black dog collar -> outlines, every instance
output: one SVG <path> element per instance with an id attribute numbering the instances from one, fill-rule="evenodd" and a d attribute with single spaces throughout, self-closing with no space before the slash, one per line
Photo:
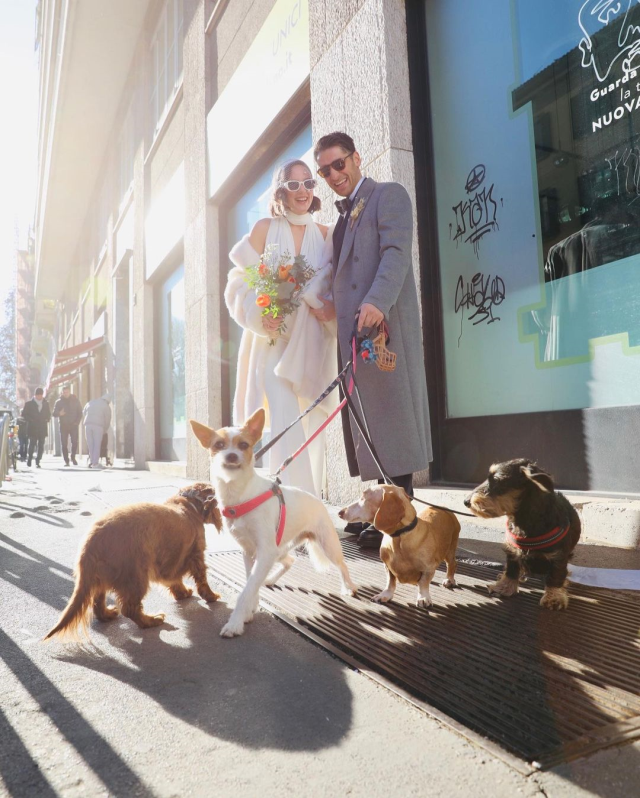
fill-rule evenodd
<path id="1" fill-rule="evenodd" d="M 418 520 L 418 516 L 416 515 L 411 523 L 397 530 L 393 533 L 389 533 L 389 536 L 394 538 L 402 535 L 412 530 L 417 526 Z"/>

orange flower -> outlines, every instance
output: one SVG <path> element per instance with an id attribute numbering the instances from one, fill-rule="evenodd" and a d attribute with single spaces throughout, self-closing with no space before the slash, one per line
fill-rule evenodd
<path id="1" fill-rule="evenodd" d="M 271 301 L 270 297 L 266 294 L 259 294 L 256 299 L 256 304 L 260 307 L 266 307 L 270 305 Z"/>
<path id="2" fill-rule="evenodd" d="M 261 276 L 264 276 L 267 272 L 267 266 L 263 263 L 262 262 L 259 266 L 258 271 Z"/>
<path id="3" fill-rule="evenodd" d="M 296 282 L 295 278 L 291 277 L 289 277 L 288 280 L 288 282 L 293 283 L 295 284 Z"/>
<path id="4" fill-rule="evenodd" d="M 287 279 L 289 272 L 292 267 L 292 264 L 287 265 L 278 267 L 278 276 L 281 281 Z"/>

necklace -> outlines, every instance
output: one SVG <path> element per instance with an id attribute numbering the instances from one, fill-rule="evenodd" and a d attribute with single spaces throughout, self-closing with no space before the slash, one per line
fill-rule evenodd
<path id="1" fill-rule="evenodd" d="M 285 213 L 285 217 L 290 224 L 295 225 L 305 225 L 309 224 L 312 220 L 312 215 L 308 212 L 304 214 L 296 214 L 286 208 Z"/>

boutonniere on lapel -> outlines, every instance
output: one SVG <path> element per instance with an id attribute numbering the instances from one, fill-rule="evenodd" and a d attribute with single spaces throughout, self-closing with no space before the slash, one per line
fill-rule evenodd
<path id="1" fill-rule="evenodd" d="M 350 216 L 350 229 L 352 229 L 356 221 L 364 208 L 365 204 L 365 198 L 360 198 L 355 205 L 352 210 Z"/>

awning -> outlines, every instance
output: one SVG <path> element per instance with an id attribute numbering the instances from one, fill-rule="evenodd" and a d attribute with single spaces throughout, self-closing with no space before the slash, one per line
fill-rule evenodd
<path id="1" fill-rule="evenodd" d="M 67 376 L 80 370 L 89 363 L 89 353 L 105 344 L 105 337 L 101 336 L 89 340 L 75 346 L 64 349 L 57 352 L 50 372 L 46 384 L 47 391 L 61 383 L 61 378 L 69 377 Z"/>
<path id="2" fill-rule="evenodd" d="M 74 372 L 74 373 L 59 377 L 49 383 L 46 389 L 46 393 L 49 394 L 53 390 L 59 386 L 67 384 L 76 378 L 79 374 L 79 372 Z"/>
<path id="3" fill-rule="evenodd" d="M 52 382 L 81 369 L 89 363 L 89 355 L 85 355 L 84 357 L 75 358 L 58 366 L 54 367 L 49 379 L 49 387 L 51 387 Z"/>
<path id="4" fill-rule="evenodd" d="M 104 335 L 98 338 L 92 339 L 72 347 L 60 350 L 56 353 L 54 365 L 54 371 L 63 362 L 73 358 L 78 358 L 79 356 L 87 354 L 105 343 Z"/>

